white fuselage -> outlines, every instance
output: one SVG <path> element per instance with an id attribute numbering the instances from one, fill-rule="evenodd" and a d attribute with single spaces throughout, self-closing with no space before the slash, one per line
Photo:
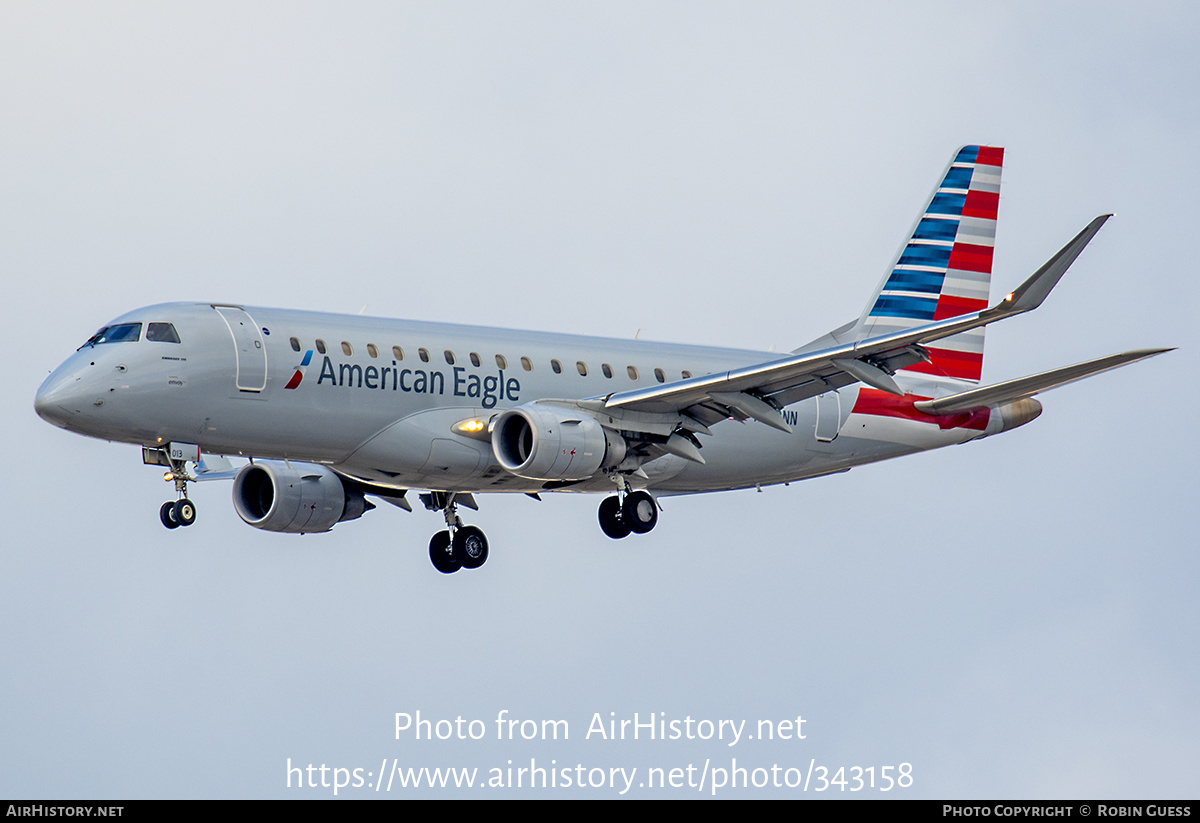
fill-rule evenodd
<path id="1" fill-rule="evenodd" d="M 486 438 L 463 437 L 453 426 L 467 418 L 487 419 L 508 409 L 537 400 L 594 398 L 768 361 L 778 356 L 761 352 L 274 309 L 200 304 L 165 304 L 140 309 L 118 318 L 112 324 L 165 322 L 178 330 L 179 343 L 144 339 L 84 346 L 49 377 L 37 395 L 38 412 L 57 425 L 95 437 L 159 448 L 172 441 L 198 444 L 203 452 L 319 463 L 356 478 L 389 488 L 480 492 L 564 490 L 611 491 L 613 483 L 603 476 L 560 486 L 518 477 L 500 467 Z M 783 414 L 793 431 L 787 434 L 752 421 L 724 421 L 703 441 L 703 465 L 669 454 L 647 463 L 630 484 L 662 492 L 699 492 L 778 483 L 844 470 L 855 465 L 968 440 L 991 432 L 884 415 L 852 413 L 863 389 L 856 385 L 791 405 Z"/>

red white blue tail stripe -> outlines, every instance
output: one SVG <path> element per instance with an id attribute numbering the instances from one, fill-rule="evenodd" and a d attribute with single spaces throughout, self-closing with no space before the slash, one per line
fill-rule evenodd
<path id="1" fill-rule="evenodd" d="M 862 337 L 876 336 L 983 309 L 988 305 L 1003 154 L 1003 148 L 967 145 L 958 151 L 926 205 L 909 238 L 898 254 L 860 324 Z M 977 382 L 981 374 L 984 337 L 983 328 L 939 341 L 938 347 L 929 347 L 932 363 L 918 362 L 907 370 Z"/>

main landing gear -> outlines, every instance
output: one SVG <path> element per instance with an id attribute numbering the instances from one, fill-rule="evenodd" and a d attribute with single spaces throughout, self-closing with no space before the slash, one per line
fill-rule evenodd
<path id="1" fill-rule="evenodd" d="M 642 534 L 652 531 L 658 520 L 658 505 L 651 495 L 644 491 L 628 491 L 622 477 L 618 476 L 618 494 L 607 498 L 599 506 L 598 517 L 601 529 L 609 538 L 622 539 L 631 533 Z"/>
<path id="2" fill-rule="evenodd" d="M 167 479 L 173 480 L 178 499 L 174 501 L 166 501 L 160 508 L 159 512 L 160 520 L 167 529 L 174 529 L 180 526 L 189 526 L 195 522 L 197 512 L 195 504 L 187 498 L 187 483 L 189 479 L 186 470 L 186 462 L 168 458 L 170 469 Z"/>
<path id="3" fill-rule="evenodd" d="M 431 540 L 429 548 L 431 562 L 438 571 L 448 575 L 461 569 L 475 569 L 483 565 L 488 557 L 488 542 L 482 530 L 474 526 L 464 526 L 457 513 L 457 505 L 454 500 L 454 493 L 434 492 L 427 496 L 422 495 L 422 499 L 429 510 L 442 510 L 448 529 L 436 533 Z"/>

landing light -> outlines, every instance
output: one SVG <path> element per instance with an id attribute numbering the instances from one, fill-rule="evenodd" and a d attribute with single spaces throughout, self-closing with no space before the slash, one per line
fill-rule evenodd
<path id="1" fill-rule="evenodd" d="M 488 421 L 477 418 L 473 418 L 461 421 L 452 427 L 452 431 L 463 436 L 484 440 L 488 439 Z"/>

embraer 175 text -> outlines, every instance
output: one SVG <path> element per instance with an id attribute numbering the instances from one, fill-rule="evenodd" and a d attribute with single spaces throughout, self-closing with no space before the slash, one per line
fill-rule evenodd
<path id="1" fill-rule="evenodd" d="M 613 539 L 651 531 L 659 518 L 657 497 L 763 486 L 845 471 L 855 466 L 984 437 L 1019 427 L 1041 414 L 1040 392 L 1169 350 L 1132 351 L 987 386 L 980 386 L 985 325 L 1037 308 L 1108 217 L 1099 216 L 1012 293 L 988 307 L 1003 149 L 968 145 L 957 152 L 861 317 L 783 356 L 768 353 L 207 303 L 169 303 L 132 311 L 103 327 L 43 382 L 34 401 L 41 418 L 73 432 L 142 446 L 144 463 L 166 466 L 178 499 L 162 504 L 159 517 L 167 528 L 191 525 L 197 512 L 185 493 L 189 481 L 233 477 L 233 503 L 241 519 L 256 528 L 284 532 L 324 532 L 375 507 L 368 495 L 411 511 L 407 493 L 415 488 L 426 509 L 442 512 L 446 526 L 430 542 L 430 559 L 440 572 L 479 567 L 489 556 L 483 531 L 461 523 L 457 506 L 476 509 L 475 493 L 611 492 L 599 505 L 600 527 Z M 251 457 L 236 471 L 227 456 Z"/>

